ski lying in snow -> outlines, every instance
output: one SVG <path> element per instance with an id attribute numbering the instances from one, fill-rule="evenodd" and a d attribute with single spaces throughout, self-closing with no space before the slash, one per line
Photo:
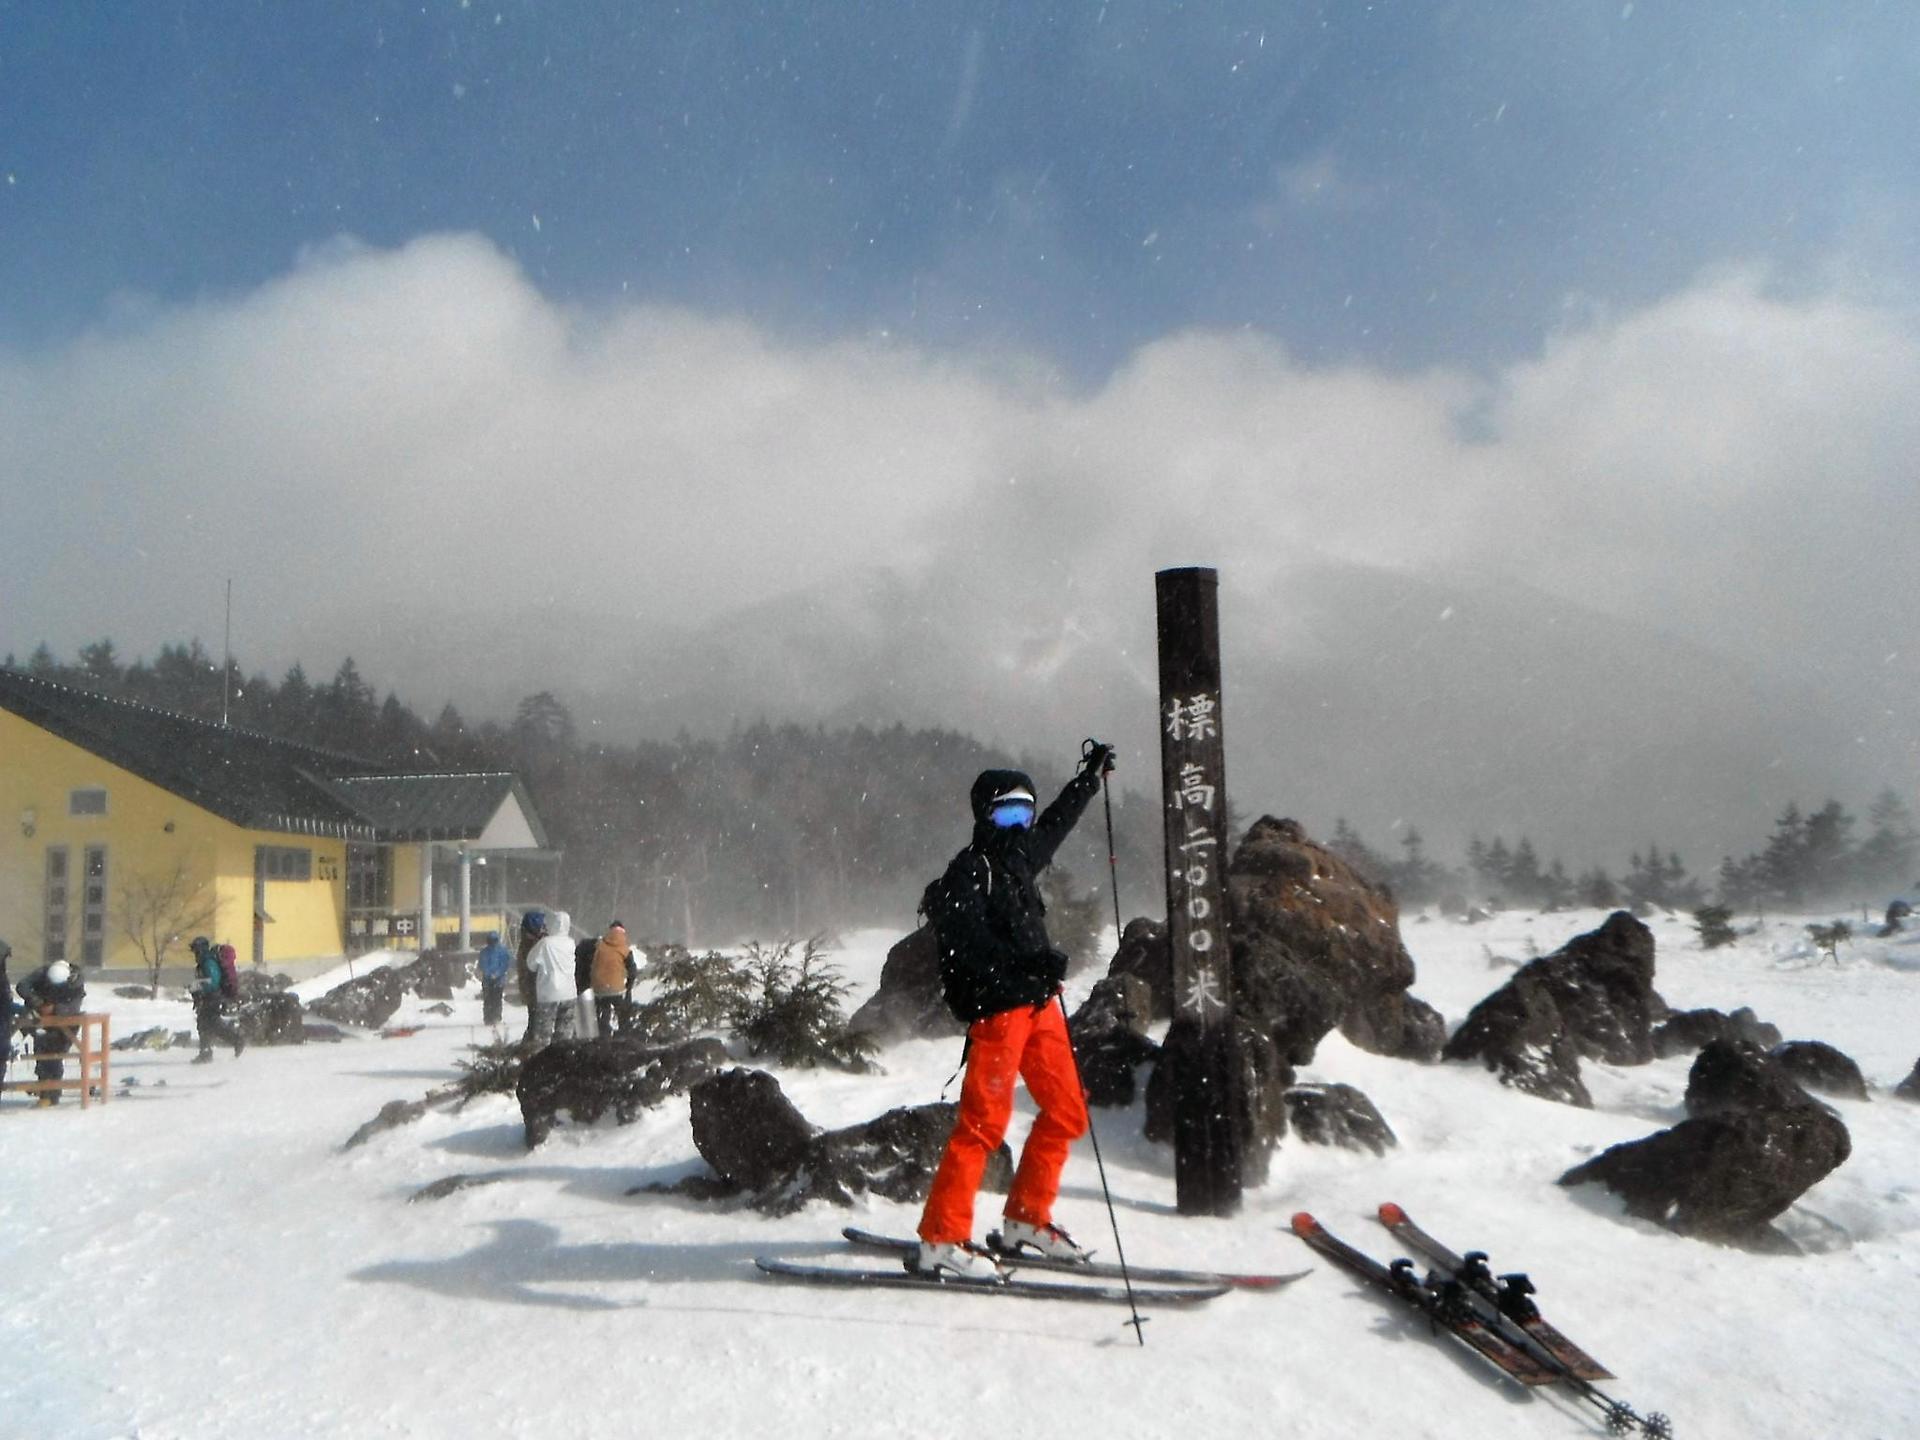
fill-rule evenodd
<path id="1" fill-rule="evenodd" d="M 1444 1307 L 1468 1309 L 1550 1367 L 1554 1378 L 1601 1412 L 1610 1434 L 1628 1435 L 1637 1429 L 1650 1440 L 1672 1440 L 1671 1420 L 1657 1411 L 1644 1416 L 1596 1388 L 1592 1380 L 1615 1378 L 1541 1316 L 1530 1298 L 1534 1288 L 1525 1275 L 1493 1276 L 1482 1251 L 1459 1256 L 1418 1226 L 1401 1206 L 1388 1201 L 1377 1208 L 1378 1219 L 1396 1237 L 1433 1264 L 1426 1285 Z"/>
<path id="2" fill-rule="evenodd" d="M 923 1275 L 904 1269 L 856 1270 L 797 1262 L 773 1257 L 757 1257 L 754 1264 L 763 1272 L 775 1278 L 818 1284 L 865 1288 L 905 1288 L 1026 1298 L 1119 1304 L 1185 1305 L 1205 1302 L 1225 1294 L 1230 1287 L 1223 1285 L 1183 1287 L 1132 1287 L 1131 1296 L 1125 1286 L 1032 1280 L 1009 1274 L 1000 1278 Z"/>
<path id="3" fill-rule="evenodd" d="M 1460 1257 L 1414 1222 L 1401 1206 L 1388 1201 L 1378 1207 L 1378 1220 L 1402 1243 L 1450 1279 L 1484 1297 L 1569 1375 L 1588 1381 L 1614 1379 L 1612 1374 L 1543 1317 L 1531 1298 L 1535 1288 L 1524 1274 L 1493 1276 L 1485 1252 L 1475 1251 Z"/>
<path id="4" fill-rule="evenodd" d="M 1465 1306 L 1444 1304 L 1440 1294 L 1424 1285 L 1413 1273 L 1411 1261 L 1402 1260 L 1386 1265 L 1336 1237 L 1306 1211 L 1292 1216 L 1292 1232 L 1317 1252 L 1358 1277 L 1427 1317 L 1436 1328 L 1450 1332 L 1523 1386 L 1548 1385 L 1561 1378 L 1559 1372 L 1505 1336 Z"/>
<path id="5" fill-rule="evenodd" d="M 1117 1262 L 1074 1261 L 1025 1253 L 1003 1252 L 996 1243 L 997 1233 L 988 1237 L 988 1246 L 998 1262 L 1011 1271 L 1034 1269 L 1105 1279 L 1131 1279 L 1136 1282 L 1206 1287 L 1224 1286 L 1240 1289 L 1277 1290 L 1303 1277 L 1308 1270 L 1284 1274 L 1250 1274 L 1179 1268 L 1127 1266 L 1125 1276 Z M 842 1236 L 854 1246 L 908 1256 L 917 1249 L 918 1239 L 885 1235 L 855 1227 L 845 1227 Z"/>

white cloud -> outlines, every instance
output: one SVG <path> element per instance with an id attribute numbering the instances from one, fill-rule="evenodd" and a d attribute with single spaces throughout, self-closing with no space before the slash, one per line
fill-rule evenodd
<path id="1" fill-rule="evenodd" d="M 10 533 L 35 537 L 0 569 L 1 644 L 23 651 L 44 636 L 62 651 L 109 632 L 127 653 L 217 627 L 218 576 L 231 568 L 245 601 L 247 654 L 278 664 L 294 622 L 358 591 L 387 594 L 396 622 L 440 596 L 476 617 L 537 603 L 652 619 L 694 620 L 856 567 L 880 564 L 936 575 L 985 624 L 1035 621 L 1044 632 L 1103 608 L 1137 616 L 1153 566 L 1210 562 L 1250 590 L 1306 554 L 1445 573 L 1514 574 L 1610 613 L 1658 622 L 1747 655 L 1901 647 L 1889 628 L 1918 612 L 1911 566 L 1860 568 L 1861 557 L 1916 533 L 1914 394 L 1920 349 L 1905 317 L 1832 294 L 1783 299 L 1751 271 L 1717 275 L 1642 311 L 1587 321 L 1500 376 L 1308 368 L 1259 335 L 1186 333 L 1146 346 L 1095 390 L 1067 390 L 1028 357 L 934 354 L 879 341 L 795 342 L 700 314 L 642 306 L 587 312 L 551 304 L 498 251 L 470 236 L 433 236 L 392 251 L 333 246 L 252 295 L 165 310 L 51 352 L 0 357 L 0 453 Z"/>

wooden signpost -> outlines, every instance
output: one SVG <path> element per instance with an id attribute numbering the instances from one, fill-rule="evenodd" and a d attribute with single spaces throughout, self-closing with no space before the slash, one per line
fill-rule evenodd
<path id="1" fill-rule="evenodd" d="M 1175 1167 L 1178 1210 L 1184 1214 L 1225 1215 L 1237 1210 L 1241 1196 L 1241 1146 L 1235 1120 L 1241 1069 L 1231 1022 L 1232 979 L 1223 873 L 1227 856 L 1217 572 L 1209 567 L 1163 570 L 1156 575 L 1160 718 L 1169 943 L 1171 947 L 1175 1013 L 1165 1052 L 1175 1075 Z"/>

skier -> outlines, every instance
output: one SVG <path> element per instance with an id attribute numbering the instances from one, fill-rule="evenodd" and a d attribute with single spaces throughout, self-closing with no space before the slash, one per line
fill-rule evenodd
<path id="1" fill-rule="evenodd" d="M 628 1021 L 627 999 L 635 972 L 633 950 L 622 922 L 616 918 L 595 947 L 590 966 L 590 978 L 597 1030 L 603 1039 L 613 1036 L 616 1018 L 620 1029 L 626 1029 Z"/>
<path id="2" fill-rule="evenodd" d="M 988 1160 L 1001 1143 L 1012 1112 L 1014 1077 L 1023 1078 L 1039 1109 L 1006 1200 L 1001 1235 L 1003 1248 L 1080 1261 L 1088 1256 L 1051 1217 L 1070 1143 L 1087 1130 L 1088 1113 L 1062 1010 L 1056 1000 L 1068 961 L 1048 938 L 1037 880 L 1094 795 L 1113 762 L 1113 748 L 1093 741 L 1078 773 L 1038 818 L 1032 780 L 1019 770 L 987 770 L 971 786 L 974 836 L 930 890 L 931 916 L 942 952 L 941 971 L 949 1007 L 969 1024 L 958 1114 L 921 1217 L 914 1270 L 976 1278 L 997 1274 L 993 1257 L 972 1241 L 973 1203 Z"/>
<path id="3" fill-rule="evenodd" d="M 85 990 L 84 983 L 77 970 L 63 959 L 37 968 L 21 981 L 16 989 L 28 1012 L 43 1022 L 54 1016 L 78 1015 L 82 1012 Z M 71 1049 L 73 1042 L 71 1029 L 60 1026 L 45 1026 L 36 1031 L 36 1081 L 57 1081 L 64 1078 L 64 1063 L 61 1057 Z M 50 1089 L 39 1093 L 37 1104 L 44 1108 L 59 1103 L 60 1090 Z"/>
<path id="4" fill-rule="evenodd" d="M 191 993 L 199 1042 L 199 1051 L 192 1064 L 210 1063 L 213 1057 L 212 1045 L 216 1039 L 232 1047 L 236 1059 L 246 1047 L 244 1037 L 226 1017 L 226 1003 L 236 997 L 230 993 L 226 967 L 221 963 L 221 951 L 231 952 L 231 946 L 215 947 L 206 936 L 196 936 L 189 946 L 195 958 L 196 974 Z"/>
<path id="5" fill-rule="evenodd" d="M 551 1039 L 571 1038 L 578 991 L 574 970 L 574 947 L 570 937 L 570 916 L 565 912 L 555 910 L 546 928 L 546 933 L 528 953 L 525 963 L 534 983 L 534 996 L 525 1043 L 529 1049 L 540 1049 Z"/>
<path id="6" fill-rule="evenodd" d="M 501 942 L 499 932 L 487 932 L 486 944 L 478 956 L 477 963 L 481 985 L 483 1005 L 483 1024 L 496 1025 L 502 1021 L 505 980 L 514 963 L 514 956 Z"/>

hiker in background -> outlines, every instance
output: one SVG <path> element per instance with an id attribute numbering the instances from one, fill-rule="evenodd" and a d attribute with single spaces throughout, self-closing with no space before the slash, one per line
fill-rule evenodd
<path id="1" fill-rule="evenodd" d="M 0 1062 L 10 1058 L 16 1008 L 12 988 L 7 975 L 7 965 L 12 953 L 10 945 L 4 938 L 0 938 L 0 1048 Z"/>
<path id="2" fill-rule="evenodd" d="M 514 964 L 514 956 L 501 942 L 499 932 L 487 932 L 485 945 L 478 956 L 477 965 L 481 986 L 483 1006 L 483 1025 L 497 1025 L 502 1021 L 505 981 Z"/>
<path id="3" fill-rule="evenodd" d="M 189 945 L 195 959 L 195 976 L 191 991 L 200 1050 L 192 1064 L 211 1063 L 213 1042 L 217 1040 L 232 1047 L 236 1059 L 245 1048 L 245 1039 L 227 1017 L 230 1005 L 237 1000 L 237 958 L 232 946 L 214 946 L 206 936 L 198 936 Z"/>
<path id="4" fill-rule="evenodd" d="M 15 988 L 28 1013 L 43 1022 L 55 1016 L 68 1016 L 82 1013 L 85 991 L 84 983 L 77 969 L 64 960 L 58 960 L 34 970 Z M 36 1030 L 36 1081 L 56 1081 L 64 1079 L 64 1056 L 73 1046 L 72 1030 L 63 1026 L 43 1025 Z M 37 1104 L 43 1108 L 58 1104 L 61 1092 L 55 1088 L 39 1093 Z"/>
<path id="5" fill-rule="evenodd" d="M 574 946 L 569 936 L 570 918 L 566 912 L 554 911 L 547 925 L 547 932 L 527 954 L 526 964 L 534 983 L 534 996 L 525 1043 L 530 1050 L 540 1048 L 550 1040 L 571 1038 L 573 1031 L 573 1014 L 579 993 L 574 970 Z"/>
<path id="6" fill-rule="evenodd" d="M 635 969 L 633 950 L 622 922 L 616 918 L 596 945 L 590 967 L 590 977 L 597 1029 L 602 1038 L 612 1037 L 617 1019 L 620 1030 L 625 1030 L 629 1022 L 628 998 Z"/>
<path id="7" fill-rule="evenodd" d="M 533 1039 L 536 1014 L 535 981 L 527 963 L 533 948 L 546 936 L 548 924 L 547 915 L 542 910 L 532 909 L 524 913 L 520 922 L 515 971 L 516 982 L 527 1014 L 527 1026 L 522 1043 L 530 1045 Z"/>

